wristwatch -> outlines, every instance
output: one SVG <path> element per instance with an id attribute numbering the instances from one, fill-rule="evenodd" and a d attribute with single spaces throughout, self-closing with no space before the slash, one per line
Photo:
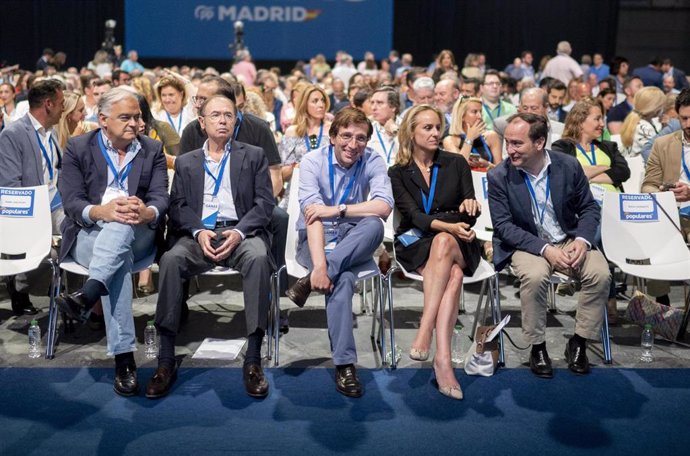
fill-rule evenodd
<path id="1" fill-rule="evenodd" d="M 344 204 L 340 204 L 338 207 L 339 213 L 339 218 L 344 218 L 346 214 L 347 208 L 348 207 Z"/>
<path id="2" fill-rule="evenodd" d="M 466 144 L 470 146 L 470 148 L 473 144 L 473 141 L 470 141 L 470 140 L 466 138 L 463 142 L 463 144 Z"/>

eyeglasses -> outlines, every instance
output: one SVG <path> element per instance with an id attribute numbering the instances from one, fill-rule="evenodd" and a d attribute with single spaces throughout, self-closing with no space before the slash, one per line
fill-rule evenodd
<path id="1" fill-rule="evenodd" d="M 483 84 L 486 86 L 501 86 L 502 84 L 501 82 L 495 81 L 493 82 L 487 82 Z"/>
<path id="2" fill-rule="evenodd" d="M 192 97 L 192 102 L 197 105 L 200 105 L 207 100 L 207 97 L 195 96 Z"/>
<path id="3" fill-rule="evenodd" d="M 361 135 L 356 136 L 350 133 L 345 133 L 341 134 L 337 134 L 338 138 L 346 144 L 350 143 L 352 139 L 354 139 L 357 145 L 366 145 L 369 139 L 367 136 Z"/>
<path id="4" fill-rule="evenodd" d="M 222 112 L 224 113 L 214 111 L 214 112 L 204 116 L 211 120 L 213 122 L 219 122 L 222 116 L 227 122 L 231 122 L 235 117 L 234 113 L 228 112 Z"/>

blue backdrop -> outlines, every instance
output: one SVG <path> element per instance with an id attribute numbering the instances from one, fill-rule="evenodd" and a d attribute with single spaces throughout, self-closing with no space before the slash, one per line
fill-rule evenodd
<path id="1" fill-rule="evenodd" d="M 125 48 L 136 49 L 141 57 L 158 58 L 225 59 L 231 56 L 228 45 L 234 41 L 233 23 L 238 20 L 244 21 L 244 42 L 256 60 L 288 60 L 307 59 L 321 52 L 331 61 L 337 50 L 345 49 L 358 61 L 367 50 L 373 51 L 378 59 L 386 56 L 392 47 L 393 0 L 246 0 L 242 1 L 184 0 L 125 0 Z"/>

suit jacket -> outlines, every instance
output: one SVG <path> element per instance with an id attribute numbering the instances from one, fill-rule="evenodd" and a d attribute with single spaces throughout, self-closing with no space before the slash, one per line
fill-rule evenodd
<path id="1" fill-rule="evenodd" d="M 268 228 L 275 203 L 268 167 L 268 161 L 262 149 L 233 140 L 229 165 L 232 196 L 239 221 L 235 227 L 248 237 L 255 236 L 261 237 L 270 248 L 270 237 Z M 167 243 L 169 248 L 183 236 L 192 236 L 195 231 L 205 229 L 202 218 L 205 172 L 203 167 L 204 159 L 204 149 L 198 149 L 181 156 L 176 160 L 175 175 L 171 192 Z"/>
<path id="2" fill-rule="evenodd" d="M 655 86 L 662 89 L 663 74 L 648 64 L 647 66 L 635 68 L 632 72 L 633 76 L 639 76 L 645 86 Z"/>
<path id="3" fill-rule="evenodd" d="M 601 149 L 611 159 L 611 168 L 603 174 L 608 175 L 615 187 L 622 190 L 622 185 L 630 176 L 630 171 L 626 159 L 619 153 L 617 143 L 610 141 L 600 141 L 594 140 L 595 146 Z M 561 139 L 553 143 L 553 151 L 567 154 L 574 157 L 576 156 L 576 146 L 574 142 L 566 139 Z"/>
<path id="4" fill-rule="evenodd" d="M 43 159 L 36 136 L 35 130 L 28 114 L 9 124 L 0 134 L 0 187 L 17 187 L 38 186 L 44 184 Z M 61 151 L 56 150 L 57 168 L 61 168 L 62 155 Z"/>
<path id="5" fill-rule="evenodd" d="M 679 180 L 681 167 L 682 141 L 681 137 L 684 131 L 680 130 L 673 133 L 658 138 L 653 142 L 652 151 L 646 165 L 645 176 L 642 183 L 641 192 L 646 193 L 659 191 L 659 187 L 664 183 L 674 183 Z"/>
<path id="6" fill-rule="evenodd" d="M 420 170 L 413 162 L 407 166 L 395 165 L 389 171 L 395 204 L 401 215 L 401 221 L 396 233 L 400 234 L 412 228 L 417 228 L 426 233 L 431 233 L 431 221 L 438 220 L 452 223 L 463 222 L 474 225 L 476 218 L 463 213 L 458 212 L 459 205 L 466 199 L 474 199 L 475 197 L 470 167 L 461 155 L 448 152 L 438 149 L 434 158 L 434 163 L 438 165 L 437 187 L 430 214 L 424 213 L 421 190 L 428 196 L 429 190 Z"/>
<path id="7" fill-rule="evenodd" d="M 98 135 L 102 134 L 99 129 L 71 139 L 64 150 L 63 167 L 58 180 L 58 188 L 61 195 L 66 216 L 61 227 L 63 237 L 60 255 L 61 260 L 70 252 L 78 233 L 86 224 L 81 215 L 87 205 L 99 205 L 108 183 L 108 166 L 98 144 Z M 141 135 L 137 137 L 141 145 L 141 149 L 133 160 L 133 165 L 128 177 L 128 189 L 130 195 L 136 195 L 148 206 L 155 206 L 159 213 L 159 226 L 164 226 L 162 222 L 167 211 L 169 199 L 167 189 L 168 176 L 162 143 Z"/>
<path id="8" fill-rule="evenodd" d="M 548 243 L 539 237 L 533 217 L 531 196 L 523 178 L 523 174 L 506 159 L 495 168 L 488 172 L 488 195 L 490 211 L 494 230 L 493 242 L 494 252 L 493 260 L 497 270 L 501 270 L 505 265 L 509 263 L 513 253 L 517 250 L 539 255 L 543 247 Z M 559 225 L 569 238 L 582 237 L 593 245 L 600 218 L 600 208 L 592 196 L 587 179 L 580 164 L 575 158 L 559 153 L 550 153 L 551 163 L 547 172 L 550 174 L 550 195 Z"/>
<path id="9" fill-rule="evenodd" d="M 681 90 L 690 87 L 690 83 L 689 83 L 685 72 L 674 67 L 672 73 L 674 79 L 675 85 L 674 84 L 675 89 Z"/>
<path id="10" fill-rule="evenodd" d="M 560 121 L 555 121 L 548 118 L 549 132 L 547 139 L 546 148 L 550 150 L 552 142 L 560 139 L 564 129 L 564 124 Z M 507 120 L 511 115 L 502 116 L 494 120 L 494 130 L 500 137 L 503 149 L 504 157 L 506 156 L 506 151 L 505 147 L 504 134 L 507 127 Z M 562 110 L 559 112 L 563 113 L 564 118 L 568 113 Z"/>

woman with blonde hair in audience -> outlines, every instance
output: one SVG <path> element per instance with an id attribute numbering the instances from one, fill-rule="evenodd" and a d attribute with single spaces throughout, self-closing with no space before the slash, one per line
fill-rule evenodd
<path id="1" fill-rule="evenodd" d="M 289 101 L 283 105 L 280 115 L 280 122 L 282 131 L 286 132 L 288 128 L 292 125 L 295 119 L 297 105 L 301 95 L 307 88 L 311 86 L 311 83 L 304 79 L 297 78 L 292 86 L 290 90 Z"/>
<path id="2" fill-rule="evenodd" d="M 196 119 L 196 114 L 194 108 L 191 104 L 191 100 L 192 96 L 195 92 L 193 84 L 185 82 L 181 76 L 177 76 L 171 71 L 157 83 L 155 90 L 158 107 L 152 109 L 152 113 L 155 119 L 160 121 L 169 123 L 178 135 L 181 136 L 184 129 L 189 123 Z"/>
<path id="3" fill-rule="evenodd" d="M 130 85 L 141 95 L 145 98 L 149 106 L 153 105 L 154 99 L 154 92 L 152 88 L 151 82 L 149 78 L 145 76 L 138 76 L 133 78 L 132 79 Z"/>
<path id="4" fill-rule="evenodd" d="M 112 63 L 109 61 L 109 57 L 106 51 L 101 49 L 96 52 L 92 61 L 87 64 L 87 68 L 93 71 L 101 78 L 110 77 L 113 69 Z"/>
<path id="5" fill-rule="evenodd" d="M 472 228 L 478 212 L 470 169 L 465 160 L 456 154 L 446 152 L 439 147 L 444 127 L 444 116 L 438 109 L 428 105 L 417 105 L 410 109 L 402 122 L 398 133 L 399 149 L 394 165 L 389 171 L 396 209 L 401 214 L 394 244 L 397 260 L 405 269 L 423 275 L 423 310 L 419 327 L 409 353 L 410 358 L 421 361 L 429 359 L 434 332 L 436 333 L 436 350 L 432 365 L 440 393 L 455 399 L 463 399 L 463 393 L 454 373 L 451 358 L 451 340 L 458 313 L 458 305 L 464 277 L 474 273 L 480 262 L 479 246 Z M 408 241 L 402 243 L 403 234 Z"/>
<path id="6" fill-rule="evenodd" d="M 243 112 L 252 114 L 261 119 L 265 120 L 269 125 L 275 140 L 279 145 L 281 138 L 280 134 L 276 130 L 276 120 L 274 114 L 267 110 L 267 109 L 262 96 L 260 87 L 254 87 L 246 89 L 245 105 Z"/>
<path id="7" fill-rule="evenodd" d="M 438 83 L 441 78 L 443 74 L 449 71 L 453 71 L 457 72 L 457 67 L 454 55 L 451 50 L 443 49 L 438 55 L 435 61 L 436 65 L 432 77 L 434 83 Z"/>
<path id="8" fill-rule="evenodd" d="M 604 130 L 604 109 L 600 101 L 590 97 L 584 97 L 575 104 L 568 114 L 561 139 L 552 144 L 552 153 L 563 153 L 573 156 L 579 161 L 590 184 L 590 188 L 595 200 L 602 206 L 605 192 L 623 192 L 622 184 L 630 177 L 630 170 L 624 157 L 619 153 L 617 144 L 611 141 L 599 140 Z M 616 295 L 615 281 L 611 280 L 608 303 L 609 323 L 614 326 L 617 322 Z M 601 232 L 599 228 L 596 237 L 596 244 L 601 250 Z"/>
<path id="9" fill-rule="evenodd" d="M 623 155 L 630 157 L 634 157 L 640 154 L 647 141 L 658 133 L 662 128 L 659 118 L 663 113 L 666 101 L 666 97 L 662 90 L 656 87 L 644 87 L 635 94 L 633 104 L 633 109 L 626 117 L 623 123 L 620 134 L 623 147 Z"/>
<path id="10" fill-rule="evenodd" d="M 64 109 L 57 127 L 57 140 L 60 151 L 64 150 L 68 140 L 72 137 L 80 135 L 92 129 L 84 126 L 84 120 L 86 116 L 85 108 L 85 104 L 79 93 L 66 91 L 64 93 Z"/>
<path id="11" fill-rule="evenodd" d="M 15 88 L 11 83 L 5 82 L 0 85 L 0 100 L 2 108 L 0 110 L 0 131 L 11 122 L 17 120 L 19 112 L 16 109 L 16 95 Z"/>
<path id="12" fill-rule="evenodd" d="M 491 130 L 487 130 L 482 118 L 482 101 L 478 98 L 461 97 L 453 106 L 449 134 L 443 141 L 443 146 L 445 150 L 462 155 L 474 170 L 486 170 L 491 169 L 500 163 L 502 158 L 499 136 Z"/>
<path id="13" fill-rule="evenodd" d="M 331 124 L 325 118 L 330 106 L 330 100 L 324 90 L 315 85 L 309 85 L 300 96 L 297 104 L 294 123 L 287 129 L 279 147 L 282 163 L 282 175 L 284 182 L 289 182 L 292 176 L 293 168 L 298 165 L 304 155 L 314 150 L 329 144 L 328 130 Z M 281 207 L 287 208 L 289 191 L 289 184 L 285 196 L 281 203 Z"/>

